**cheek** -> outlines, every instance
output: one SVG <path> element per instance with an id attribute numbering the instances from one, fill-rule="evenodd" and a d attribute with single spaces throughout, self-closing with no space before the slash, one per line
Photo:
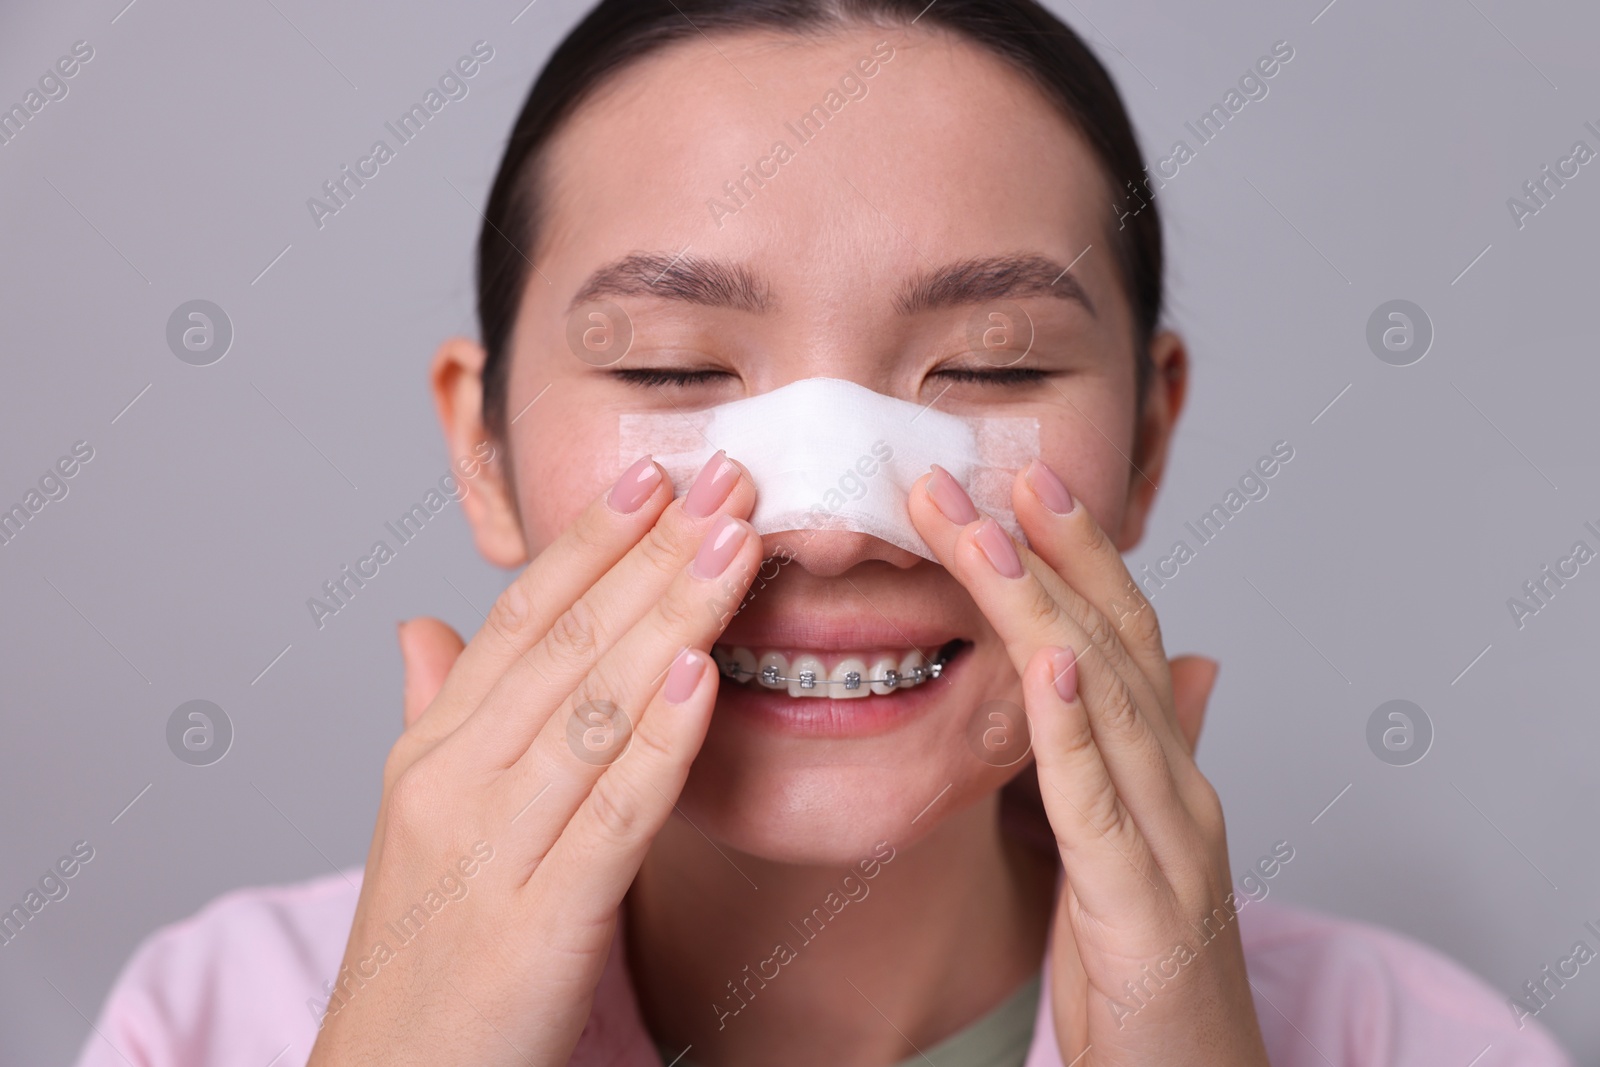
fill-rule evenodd
<path id="1" fill-rule="evenodd" d="M 595 415 L 574 418 L 552 410 L 541 421 L 524 420 L 513 428 L 513 449 L 517 499 L 530 554 L 538 554 L 558 536 L 597 498 L 607 491 L 626 464 L 618 462 L 616 419 Z"/>
<path id="2" fill-rule="evenodd" d="M 1065 415 L 1055 414 L 1050 419 L 1040 418 L 1041 459 L 1059 475 L 1075 499 L 1086 505 L 1099 525 L 1114 536 L 1122 521 L 1128 499 L 1129 477 L 1140 477 L 1131 469 L 1128 457 L 1132 455 L 1132 412 L 1122 413 L 1118 406 L 1100 405 L 1092 407 L 1074 399 L 1083 415 L 1068 409 Z"/>

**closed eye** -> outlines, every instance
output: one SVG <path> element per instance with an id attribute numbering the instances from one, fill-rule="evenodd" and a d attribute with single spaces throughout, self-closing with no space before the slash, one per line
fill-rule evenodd
<path id="1" fill-rule="evenodd" d="M 708 383 L 732 376 L 728 371 L 709 369 L 689 370 L 666 368 L 619 368 L 610 372 L 614 378 L 629 384 L 647 388 L 658 387 L 689 387 Z M 1015 386 L 1038 383 L 1048 377 L 1048 372 L 1037 368 L 1013 367 L 1000 368 L 944 367 L 933 371 L 930 377 L 941 377 L 954 382 L 1001 386 Z"/>
<path id="2" fill-rule="evenodd" d="M 1046 379 L 1049 373 L 1039 368 L 1017 367 L 994 368 L 982 367 L 942 367 L 933 371 L 930 377 L 942 377 L 950 381 L 1002 386 L 1013 386 L 1038 383 Z"/>
<path id="3" fill-rule="evenodd" d="M 720 378 L 733 377 L 729 372 L 709 369 L 695 370 L 685 370 L 665 368 L 619 368 L 611 372 L 613 377 L 623 382 L 641 387 L 685 387 L 709 383 Z"/>

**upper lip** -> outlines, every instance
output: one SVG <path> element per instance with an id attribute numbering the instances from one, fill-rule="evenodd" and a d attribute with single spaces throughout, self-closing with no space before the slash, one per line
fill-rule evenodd
<path id="1" fill-rule="evenodd" d="M 849 615 L 792 610 L 787 605 L 783 616 L 757 622 L 747 622 L 737 617 L 716 643 L 751 648 L 785 648 L 843 652 L 887 648 L 916 648 L 928 654 L 961 635 L 928 622 L 883 615 L 868 605 Z"/>

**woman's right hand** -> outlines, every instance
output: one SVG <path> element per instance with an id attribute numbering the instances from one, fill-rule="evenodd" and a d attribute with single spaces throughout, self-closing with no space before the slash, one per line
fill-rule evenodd
<path id="1" fill-rule="evenodd" d="M 615 933 L 617 911 L 655 834 L 672 810 L 709 723 L 719 678 L 707 651 L 729 621 L 761 563 L 761 540 L 746 522 L 756 494 L 743 469 L 717 453 L 679 502 L 659 466 L 642 459 L 513 581 L 450 669 L 436 696 L 406 728 L 387 759 L 379 813 L 347 950 L 310 1062 L 314 1067 L 374 1063 L 562 1064 L 566 1062 L 586 1021 Z"/>

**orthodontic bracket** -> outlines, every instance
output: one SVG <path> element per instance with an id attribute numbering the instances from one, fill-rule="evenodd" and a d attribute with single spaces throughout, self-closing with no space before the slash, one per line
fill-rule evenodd
<path id="1" fill-rule="evenodd" d="M 909 688 L 940 677 L 947 660 L 939 658 L 925 666 L 914 667 L 905 673 L 889 668 L 881 678 L 865 678 L 859 672 L 849 671 L 843 680 L 819 678 L 814 670 L 802 670 L 793 678 L 779 674 L 777 667 L 770 665 L 757 671 L 746 670 L 731 662 L 722 664 L 719 671 L 722 675 L 741 682 L 757 678 L 765 685 L 775 688 L 781 684 L 795 683 L 802 689 L 813 689 L 820 685 L 831 686 L 842 686 L 847 690 L 857 690 L 864 685 L 880 684 L 887 687 Z"/>

